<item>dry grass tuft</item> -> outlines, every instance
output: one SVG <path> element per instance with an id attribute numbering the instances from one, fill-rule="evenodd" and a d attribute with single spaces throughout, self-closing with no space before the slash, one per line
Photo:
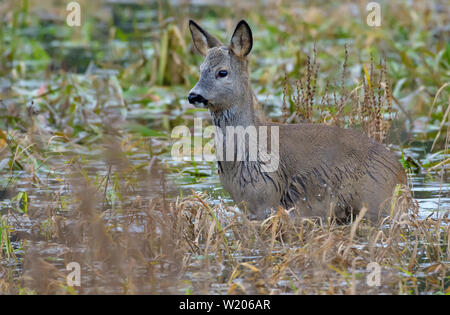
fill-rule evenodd
<path id="1" fill-rule="evenodd" d="M 111 210 L 99 211 L 102 202 L 91 193 L 92 189 L 80 190 L 80 205 L 71 217 L 55 219 L 47 232 L 50 237 L 47 241 L 26 241 L 24 248 L 24 273 L 15 280 L 2 277 L 0 285 L 7 293 L 123 293 L 130 294 L 137 293 L 252 294 L 312 293 L 319 294 L 425 293 L 448 292 L 448 263 L 449 259 L 448 234 L 449 212 L 437 218 L 419 218 L 416 207 L 408 212 L 411 203 L 410 194 L 399 189 L 392 207 L 397 210 L 377 225 L 371 225 L 364 220 L 364 211 L 352 224 L 344 226 L 318 220 L 304 219 L 292 220 L 283 208 L 262 222 L 251 222 L 233 208 L 223 205 L 212 205 L 207 195 L 199 194 L 171 201 L 162 198 L 149 201 L 137 198 L 117 216 Z M 71 261 L 79 262 L 82 267 L 82 288 L 66 287 L 64 266 Z M 366 282 L 371 271 L 366 267 L 371 263 L 378 263 L 381 269 L 380 286 L 371 286 Z M 3 266 L 0 270 L 3 274 L 8 270 Z"/>
<path id="2" fill-rule="evenodd" d="M 369 69 L 363 64 L 364 73 L 359 82 L 351 91 L 346 86 L 349 51 L 345 45 L 345 55 L 339 86 L 335 81 L 331 85 L 328 79 L 324 84 L 324 88 L 320 90 L 319 73 L 319 67 L 316 48 L 313 49 L 313 57 L 307 56 L 304 71 L 294 82 L 289 82 L 285 76 L 283 88 L 283 104 L 282 111 L 284 119 L 287 123 L 298 122 L 309 122 L 322 123 L 344 127 L 360 128 L 370 137 L 380 142 L 385 140 L 389 131 L 393 114 L 392 107 L 392 90 L 386 71 L 386 65 L 381 59 L 379 65 L 375 66 L 373 58 L 370 59 Z M 287 103 L 295 105 L 289 107 Z"/>

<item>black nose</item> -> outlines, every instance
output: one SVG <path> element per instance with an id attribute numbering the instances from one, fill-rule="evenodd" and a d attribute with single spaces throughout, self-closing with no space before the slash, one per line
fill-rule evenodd
<path id="1" fill-rule="evenodd" d="M 205 105 L 207 104 L 207 100 L 202 96 L 198 94 L 191 92 L 190 94 L 189 92 L 188 99 L 190 104 L 203 103 Z"/>

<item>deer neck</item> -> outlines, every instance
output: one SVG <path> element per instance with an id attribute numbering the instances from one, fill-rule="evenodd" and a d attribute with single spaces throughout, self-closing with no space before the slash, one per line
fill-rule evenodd
<path id="1" fill-rule="evenodd" d="M 227 126 L 235 126 L 233 127 L 241 126 L 245 128 L 249 126 L 253 126 L 257 127 L 260 123 L 254 111 L 253 90 L 252 92 L 251 87 L 246 94 L 240 100 L 236 102 L 237 104 L 230 107 L 224 110 L 218 111 L 211 110 L 211 113 L 213 124 L 223 130 L 225 130 Z"/>
<path id="2" fill-rule="evenodd" d="M 259 120 L 254 111 L 254 96 L 253 92 L 250 88 L 248 93 L 238 104 L 219 112 L 211 111 L 212 119 L 213 123 L 219 130 L 221 137 L 215 137 L 215 142 L 216 150 L 222 151 L 223 155 L 222 156 L 222 160 L 218 160 L 219 167 L 222 172 L 226 172 L 227 169 L 233 169 L 236 167 L 242 167 L 244 162 L 238 162 L 241 161 L 248 160 L 249 156 L 248 157 L 250 143 L 245 140 L 245 136 L 242 134 L 243 130 L 254 127 L 257 131 L 260 124 Z M 229 147 L 228 139 L 231 134 L 228 134 L 230 127 L 238 128 L 241 127 L 244 129 L 235 129 L 231 128 L 231 132 L 235 132 L 232 142 L 232 147 Z M 240 149 L 245 155 L 244 160 L 237 159 L 237 153 Z M 233 148 L 232 154 L 235 157 L 230 160 L 227 151 Z M 226 162 L 223 158 L 226 157 Z"/>

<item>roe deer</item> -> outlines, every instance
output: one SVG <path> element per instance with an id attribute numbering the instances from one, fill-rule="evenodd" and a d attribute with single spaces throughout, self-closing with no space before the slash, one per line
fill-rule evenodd
<path id="1" fill-rule="evenodd" d="M 390 208 L 390 200 L 397 184 L 407 184 L 406 175 L 396 156 L 384 146 L 359 131 L 320 124 L 278 124 L 259 121 L 254 111 L 254 94 L 250 84 L 248 58 L 253 43 L 251 29 L 245 21 L 239 22 L 232 36 L 230 45 L 226 46 L 190 19 L 189 25 L 194 45 L 205 58 L 200 68 L 200 79 L 188 95 L 189 102 L 197 107 L 209 108 L 214 126 L 225 134 L 225 128 L 233 126 L 277 127 L 279 132 L 279 165 L 276 170 L 264 172 L 261 168 L 262 160 L 218 161 L 218 169 L 221 183 L 241 209 L 247 210 L 250 219 L 264 219 L 281 205 L 287 210 L 294 208 L 296 214 L 302 217 L 328 217 L 330 214 L 340 222 L 344 222 L 357 213 L 365 206 L 368 210 L 368 218 L 373 221 L 379 220 L 381 214 Z M 226 144 L 226 136 L 215 142 L 216 148 Z"/>

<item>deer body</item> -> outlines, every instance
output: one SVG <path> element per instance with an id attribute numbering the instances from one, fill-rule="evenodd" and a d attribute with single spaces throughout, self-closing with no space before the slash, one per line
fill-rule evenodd
<path id="1" fill-rule="evenodd" d="M 205 62 L 200 66 L 201 73 L 199 81 L 189 94 L 189 101 L 196 106 L 207 107 L 210 111 L 214 125 L 225 134 L 227 127 L 250 126 L 271 128 L 276 127 L 279 132 L 278 168 L 272 171 L 263 171 L 264 161 L 247 159 L 218 161 L 218 167 L 221 183 L 240 207 L 247 210 L 251 219 L 263 219 L 280 206 L 286 209 L 295 209 L 294 213 L 302 217 L 320 217 L 325 218 L 330 215 L 344 221 L 365 206 L 369 209 L 369 219 L 376 221 L 390 206 L 389 202 L 397 184 L 406 184 L 405 172 L 393 153 L 380 144 L 358 131 L 319 124 L 278 124 L 262 122 L 256 117 L 253 107 L 253 92 L 250 84 L 248 68 L 248 55 L 252 47 L 252 37 L 250 28 L 245 21 L 241 21 L 236 28 L 229 46 L 225 46 L 214 37 L 202 29 L 194 22 L 190 20 L 190 28 L 196 49 L 206 57 Z M 216 148 L 227 144 L 225 136 L 216 143 Z M 248 151 L 250 143 L 243 142 L 244 150 Z"/>

